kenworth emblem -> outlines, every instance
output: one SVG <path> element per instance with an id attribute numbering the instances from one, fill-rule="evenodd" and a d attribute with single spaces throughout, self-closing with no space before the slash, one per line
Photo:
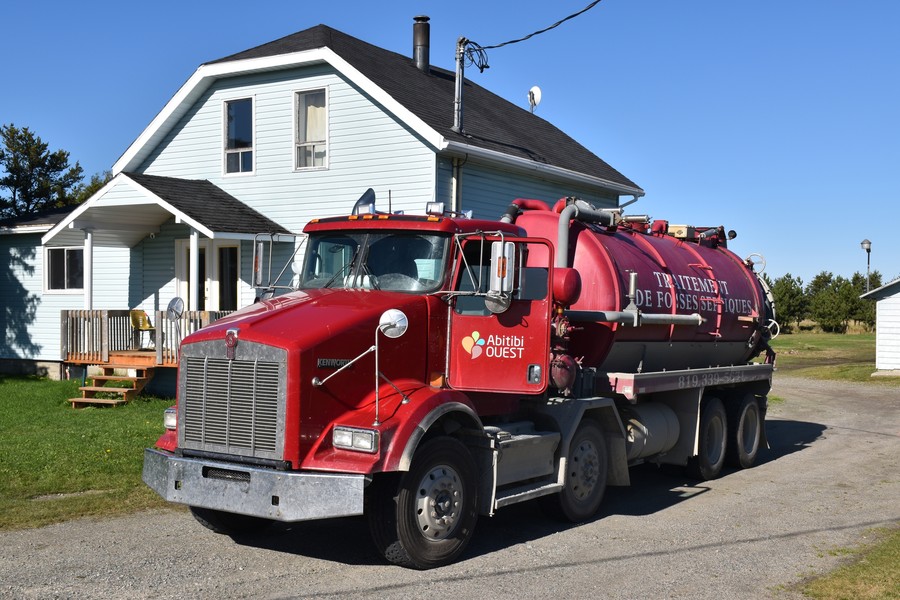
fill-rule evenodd
<path id="1" fill-rule="evenodd" d="M 325 369 L 338 369 L 346 365 L 350 362 L 350 359 L 324 358 L 318 358 L 317 361 L 317 367 Z"/>
<path id="2" fill-rule="evenodd" d="M 228 329 L 226 333 L 225 339 L 226 351 L 226 358 L 229 360 L 234 360 L 235 356 L 235 348 L 238 343 L 238 329 Z"/>

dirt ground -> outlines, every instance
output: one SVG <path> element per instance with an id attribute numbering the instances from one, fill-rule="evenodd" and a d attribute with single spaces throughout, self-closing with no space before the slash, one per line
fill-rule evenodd
<path id="1" fill-rule="evenodd" d="M 364 519 L 356 518 L 277 526 L 272 535 L 235 540 L 204 530 L 183 510 L 159 511 L 105 520 L 83 520 L 32 530 L 0 534 L 0 598 L 472 598 L 797 598 L 796 583 L 832 569 L 845 559 L 841 550 L 871 539 L 872 529 L 900 525 L 900 389 L 807 380 L 776 375 L 772 394 L 786 401 L 770 408 L 768 426 L 771 448 L 763 452 L 756 467 L 700 484 L 646 465 L 633 470 L 633 486 L 610 489 L 598 518 L 575 527 L 547 520 L 533 503 L 507 508 L 479 521 L 475 538 L 459 563 L 423 573 L 386 565 L 372 549 Z"/>

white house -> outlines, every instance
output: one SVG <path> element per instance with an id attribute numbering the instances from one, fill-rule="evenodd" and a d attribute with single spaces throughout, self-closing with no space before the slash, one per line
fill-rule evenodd
<path id="1" fill-rule="evenodd" d="M 862 295 L 861 298 L 876 301 L 876 375 L 892 371 L 900 375 L 900 277 L 889 283 Z"/>
<path id="2" fill-rule="evenodd" d="M 72 212 L 38 227 L 16 222 L 0 225 L 0 252 L 10 256 L 2 292 L 4 337 L 0 341 L 0 362 L 41 366 L 41 370 L 57 377 L 66 363 L 99 364 L 112 361 L 111 352 L 133 349 L 127 311 L 143 308 L 160 327 L 168 302 L 182 296 L 196 324 L 256 301 L 251 266 L 256 235 L 298 233 L 310 219 L 347 213 L 367 187 L 375 190 L 379 208 L 420 212 L 427 201 L 441 201 L 453 211 L 473 210 L 475 216 L 497 218 L 517 196 L 554 201 L 563 196 L 579 196 L 600 206 L 618 206 L 621 198 L 640 197 L 643 190 L 555 126 L 466 79 L 464 84 L 463 131 L 454 131 L 454 73 L 428 65 L 427 19 L 418 18 L 414 26 L 420 41 L 413 58 L 388 51 L 322 25 L 200 66 L 112 167 L 113 180 Z M 171 336 L 158 331 L 156 365 L 174 365 L 174 355 L 164 353 Z M 289 258 L 294 244 L 280 244 L 279 257 Z"/>

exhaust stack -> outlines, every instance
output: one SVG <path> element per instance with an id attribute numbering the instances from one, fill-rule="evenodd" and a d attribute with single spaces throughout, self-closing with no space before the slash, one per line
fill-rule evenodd
<path id="1" fill-rule="evenodd" d="M 414 24 L 413 28 L 414 38 L 413 58 L 417 68 L 426 74 L 430 72 L 430 30 L 429 17 L 424 15 L 414 17 Z"/>

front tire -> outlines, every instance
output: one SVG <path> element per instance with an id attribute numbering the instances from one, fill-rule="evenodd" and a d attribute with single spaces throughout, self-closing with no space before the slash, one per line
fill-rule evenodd
<path id="1" fill-rule="evenodd" d="M 723 403 L 718 398 L 708 397 L 703 404 L 700 420 L 698 450 L 700 454 L 688 460 L 687 471 L 688 475 L 699 480 L 712 480 L 719 476 L 725 462 L 727 441 L 728 420 Z"/>
<path id="2" fill-rule="evenodd" d="M 378 549 L 389 562 L 409 568 L 427 569 L 446 565 L 456 560 L 465 549 L 472 537 L 477 519 L 477 467 L 468 449 L 458 440 L 448 437 L 439 437 L 426 442 L 416 452 L 409 471 L 398 478 L 389 474 L 380 475 L 369 489 L 368 518 L 373 539 Z"/>
<path id="3" fill-rule="evenodd" d="M 728 423 L 730 436 L 726 459 L 729 465 L 744 469 L 752 467 L 755 462 L 761 442 L 762 430 L 762 420 L 760 408 L 755 396 L 747 393 L 741 400 L 735 409 L 728 414 Z"/>
<path id="4" fill-rule="evenodd" d="M 599 508 L 605 493 L 608 471 L 608 454 L 604 436 L 601 428 L 594 420 L 586 419 L 579 425 L 570 443 L 566 466 L 566 474 L 564 487 L 559 493 L 539 498 L 542 509 L 553 517 L 572 522 L 582 522 L 594 516 Z"/>
<path id="5" fill-rule="evenodd" d="M 268 519 L 232 513 L 212 509 L 190 506 L 190 510 L 195 520 L 208 529 L 216 533 L 230 536 L 262 533 L 272 525 L 272 521 Z"/>

